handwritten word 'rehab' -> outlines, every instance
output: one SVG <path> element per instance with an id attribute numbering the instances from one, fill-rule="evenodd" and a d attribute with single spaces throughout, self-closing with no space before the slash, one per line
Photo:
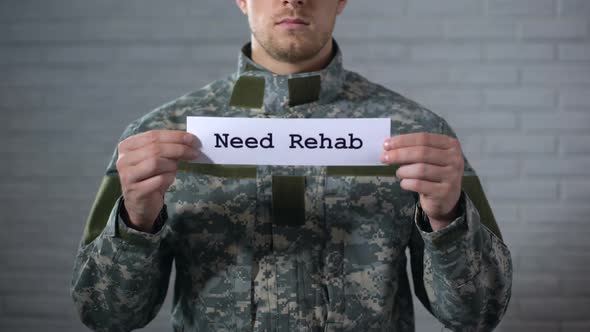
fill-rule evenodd
<path id="1" fill-rule="evenodd" d="M 316 137 L 304 137 L 298 134 L 289 134 L 289 149 L 361 149 L 363 146 L 363 141 L 355 136 L 351 133 L 347 135 L 349 137 L 341 137 L 331 138 L 321 133 Z M 273 134 L 269 133 L 265 136 L 259 139 L 255 137 L 247 137 L 245 138 L 236 136 L 232 137 L 227 133 L 215 133 L 215 148 L 229 148 L 240 149 L 244 148 L 251 149 L 275 149 L 273 138 Z"/>

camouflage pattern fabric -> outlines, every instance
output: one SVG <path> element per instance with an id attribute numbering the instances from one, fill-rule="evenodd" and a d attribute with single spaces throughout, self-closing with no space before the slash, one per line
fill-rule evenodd
<path id="1" fill-rule="evenodd" d="M 447 227 L 433 233 L 413 193 L 402 190 L 392 168 L 357 168 L 197 165 L 181 163 L 175 182 L 165 195 L 169 218 L 157 234 L 142 233 L 127 227 L 120 217 L 120 186 L 115 165 L 116 150 L 87 223 L 75 262 L 71 293 L 82 321 L 95 331 L 129 331 L 146 325 L 157 313 L 165 297 L 172 263 L 176 269 L 172 317 L 174 331 L 414 331 L 414 317 L 409 279 L 406 272 L 408 247 L 415 293 L 426 308 L 452 331 L 490 331 L 498 324 L 510 300 L 512 273 L 510 252 L 502 241 L 491 212 L 480 215 L 470 196 L 479 195 L 478 202 L 488 203 L 478 182 L 462 193 L 460 204 L 463 213 Z M 250 60 L 248 44 L 240 55 L 237 73 L 164 105 L 130 124 L 121 138 L 154 129 L 186 130 L 186 116 L 309 118 L 338 118 L 383 117 L 391 119 L 393 135 L 422 131 L 456 136 L 443 119 L 421 106 L 342 67 L 342 55 L 337 46 L 332 62 L 322 71 L 285 76 L 272 74 Z M 273 179 L 279 176 L 304 177 L 304 221 L 297 224 L 274 219 L 272 208 Z M 465 178 L 477 176 L 466 161 Z"/>

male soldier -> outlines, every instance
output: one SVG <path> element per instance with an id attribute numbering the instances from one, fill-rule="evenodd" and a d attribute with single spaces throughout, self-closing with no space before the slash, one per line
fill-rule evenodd
<path id="1" fill-rule="evenodd" d="M 84 324 L 98 331 L 127 331 L 145 326 L 155 316 L 164 300 L 173 259 L 176 271 L 172 318 L 175 331 L 414 331 L 414 318 L 404 250 L 409 247 L 415 295 L 447 327 L 456 331 L 490 331 L 500 322 L 510 298 L 512 270 L 509 251 L 504 245 L 476 175 L 465 160 L 455 134 L 444 120 L 417 104 L 342 68 L 342 54 L 332 35 L 336 16 L 343 11 L 347 0 L 235 0 L 248 19 L 253 38 L 240 54 L 238 72 L 157 109 L 130 124 L 124 132 L 90 213 L 74 268 L 72 296 Z M 306 118 L 391 118 L 393 137 L 385 139 L 381 167 L 303 167 L 198 165 L 185 162 L 197 157 L 196 138 L 186 133 L 186 116 Z"/>

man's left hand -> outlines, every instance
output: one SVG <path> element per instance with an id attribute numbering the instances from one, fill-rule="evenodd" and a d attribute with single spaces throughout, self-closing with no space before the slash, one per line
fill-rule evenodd
<path id="1" fill-rule="evenodd" d="M 458 216 L 458 204 L 461 193 L 462 180 L 464 169 L 464 162 L 462 150 L 458 140 L 445 135 L 424 133 L 415 133 L 390 137 L 384 141 L 384 151 L 381 157 L 382 163 L 390 165 L 401 165 L 395 175 L 400 181 L 400 185 L 402 189 L 419 193 L 422 208 L 429 218 L 432 229 L 436 231 L 446 226 Z"/>

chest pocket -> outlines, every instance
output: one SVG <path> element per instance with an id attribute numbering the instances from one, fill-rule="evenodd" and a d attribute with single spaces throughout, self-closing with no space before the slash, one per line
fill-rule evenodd
<path id="1" fill-rule="evenodd" d="M 174 182 L 166 193 L 166 200 L 172 212 L 171 219 L 172 224 L 186 233 L 192 234 L 207 231 L 210 237 L 217 233 L 232 234 L 234 228 L 247 227 L 252 224 L 255 214 L 253 209 L 256 199 L 256 167 L 197 164 L 181 162 Z M 182 225 L 175 225 L 182 221 L 187 221 L 188 217 L 191 219 L 190 223 Z M 244 235 L 244 230 L 240 230 L 236 234 Z"/>
<path id="2" fill-rule="evenodd" d="M 393 167 L 328 167 L 325 188 L 325 213 L 328 238 L 325 259 L 326 282 L 330 303 L 327 322 L 339 324 L 345 328 L 379 328 L 388 324 L 387 320 L 391 318 L 393 300 L 397 291 L 400 264 L 405 263 L 405 250 L 411 233 L 412 219 L 415 204 L 413 194 L 401 189 Z"/>
<path id="3" fill-rule="evenodd" d="M 242 321 L 245 324 L 250 321 L 250 283 L 252 255 L 251 244 L 252 234 L 256 216 L 256 167 L 251 167 L 193 164 L 180 162 L 175 181 L 166 194 L 166 202 L 169 210 L 172 246 L 175 250 L 176 272 L 176 289 L 183 290 L 175 295 L 185 302 L 187 308 L 194 308 L 196 312 L 183 314 L 183 324 L 187 329 L 208 330 L 238 330 Z"/>

